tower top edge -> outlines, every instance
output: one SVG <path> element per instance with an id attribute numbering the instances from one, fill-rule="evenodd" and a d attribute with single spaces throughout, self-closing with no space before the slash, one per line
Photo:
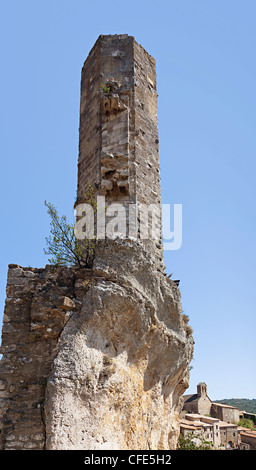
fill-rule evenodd
<path id="1" fill-rule="evenodd" d="M 94 51 L 104 40 L 109 41 L 118 41 L 127 40 L 131 43 L 132 42 L 135 47 L 140 47 L 152 62 L 155 66 L 156 62 L 156 61 L 152 55 L 148 53 L 148 52 L 142 45 L 137 42 L 134 36 L 127 34 L 112 34 L 106 35 L 102 34 L 98 36 L 98 37 L 87 56 L 86 60 L 85 58 L 85 63 L 87 59 Z"/>

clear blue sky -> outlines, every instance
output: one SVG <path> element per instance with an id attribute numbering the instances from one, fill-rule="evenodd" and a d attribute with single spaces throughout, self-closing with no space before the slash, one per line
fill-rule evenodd
<path id="1" fill-rule="evenodd" d="M 255 27 L 256 5 L 254 0 L 174 0 L 154 2 L 150 0 L 110 1 L 58 0 L 30 1 L 10 0 L 1 4 L 0 26 L 1 60 L 1 167 L 0 298 L 1 318 L 4 305 L 7 268 L 9 263 L 38 267 L 44 266 L 48 261 L 42 250 L 49 231 L 49 220 L 43 203 L 45 199 L 57 205 L 60 212 L 72 216 L 76 192 L 80 86 L 80 73 L 84 61 L 99 34 L 127 33 L 134 36 L 157 61 L 162 203 L 183 204 L 183 245 L 179 251 L 165 253 L 167 272 L 179 279 L 184 312 L 188 314 L 194 331 L 195 349 L 189 392 L 193 393 L 199 380 L 207 382 L 210 399 L 237 397 L 256 398 L 255 349 L 255 284 L 256 250 L 255 246 L 256 124 L 256 31 Z"/>

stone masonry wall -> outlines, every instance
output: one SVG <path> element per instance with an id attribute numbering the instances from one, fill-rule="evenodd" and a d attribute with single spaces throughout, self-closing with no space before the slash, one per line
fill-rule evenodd
<path id="1" fill-rule="evenodd" d="M 74 281 L 74 270 L 66 268 L 61 268 L 53 271 L 50 267 L 45 269 L 23 268 L 17 265 L 9 265 L 7 285 L 7 295 L 3 320 L 1 352 L 3 356 L 0 362 L 0 449 L 43 449 L 45 444 L 44 406 L 45 392 L 47 381 L 56 352 L 56 348 L 61 331 L 68 320 L 75 305 L 72 299 L 74 295 L 73 285 Z"/>
<path id="2" fill-rule="evenodd" d="M 207 395 L 203 395 L 205 396 L 201 396 L 198 400 L 198 408 L 197 413 L 201 414 L 202 415 L 210 415 L 211 407 L 211 401 L 208 397 Z"/>

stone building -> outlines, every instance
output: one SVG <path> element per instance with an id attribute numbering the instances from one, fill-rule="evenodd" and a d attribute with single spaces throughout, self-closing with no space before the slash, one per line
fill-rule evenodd
<path id="1" fill-rule="evenodd" d="M 228 422 L 223 421 L 219 421 L 220 434 L 221 444 L 226 448 L 234 448 L 239 447 L 241 442 L 241 438 L 240 433 L 236 424 Z"/>
<path id="2" fill-rule="evenodd" d="M 182 418 L 180 420 L 180 432 L 185 437 L 189 435 L 198 438 L 202 438 L 209 443 L 210 441 L 215 449 L 242 448 L 245 442 L 239 428 L 234 424 L 228 423 L 215 418 L 205 416 L 198 414 L 187 414 Z M 244 441 L 241 448 L 241 440 Z"/>
<path id="3" fill-rule="evenodd" d="M 196 413 L 186 414 L 186 417 L 180 420 L 180 425 L 181 433 L 185 436 L 190 433 L 200 436 L 207 441 L 212 443 L 215 448 L 219 448 L 221 445 L 221 438 L 219 424 L 219 420 L 209 417 L 207 417 Z"/>
<path id="4" fill-rule="evenodd" d="M 242 414 L 242 415 L 245 419 L 249 419 L 253 421 L 256 426 L 256 415 L 255 413 L 251 413 L 244 411 L 240 413 Z"/>
<path id="5" fill-rule="evenodd" d="M 256 431 L 251 430 L 243 427 L 238 427 L 239 430 L 241 438 L 241 448 L 253 450 L 256 450 Z"/>
<path id="6" fill-rule="evenodd" d="M 192 413 L 196 413 L 204 415 L 208 415 L 215 418 L 225 422 L 230 423 L 238 424 L 240 419 L 240 411 L 236 407 L 214 402 L 211 401 L 207 394 L 207 386 L 203 381 L 197 385 L 197 394 L 187 395 L 182 396 L 184 400 L 183 410 Z"/>
<path id="7" fill-rule="evenodd" d="M 240 419 L 240 412 L 238 408 L 232 406 L 219 403 L 212 402 L 211 409 L 211 416 L 213 416 L 223 421 L 230 423 L 238 424 Z"/>
<path id="8" fill-rule="evenodd" d="M 162 235 L 156 240 L 149 237 L 141 240 L 134 236 L 98 239 L 91 269 L 72 266 L 33 268 L 9 265 L 5 308 L 2 333 L 0 372 L 0 449 L 33 449 L 37 450 L 86 449 L 175 449 L 179 433 L 178 415 L 180 408 L 180 398 L 188 386 L 189 373 L 188 367 L 193 355 L 193 338 L 183 319 L 180 292 L 176 283 L 165 275 L 162 256 Z M 130 203 L 160 205 L 160 183 L 157 116 L 157 99 L 155 61 L 132 37 L 126 35 L 100 36 L 90 53 L 82 71 L 80 116 L 77 206 L 82 202 L 89 183 L 106 201 L 107 209 L 114 200 L 127 209 Z"/>
<path id="9" fill-rule="evenodd" d="M 183 410 L 187 411 L 190 413 L 196 413 L 202 415 L 210 415 L 211 407 L 211 401 L 208 396 L 207 393 L 207 385 L 203 382 L 202 382 L 197 385 L 197 392 L 196 394 L 186 395 L 183 396 L 184 401 Z"/>
<path id="10" fill-rule="evenodd" d="M 215 448 L 232 448 L 241 447 L 243 442 L 244 448 L 248 448 L 246 438 L 248 438 L 248 445 L 252 436 L 243 438 L 240 428 L 237 426 L 239 422 L 240 414 L 239 410 L 235 407 L 219 403 L 212 402 L 207 394 L 207 386 L 203 381 L 197 385 L 197 394 L 183 396 L 183 409 L 180 415 L 181 433 L 185 436 L 190 432 L 196 435 L 200 432 L 206 440 L 208 440 L 212 442 Z"/>

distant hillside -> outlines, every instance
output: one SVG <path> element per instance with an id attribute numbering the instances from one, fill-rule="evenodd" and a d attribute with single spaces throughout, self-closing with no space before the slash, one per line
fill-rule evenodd
<path id="1" fill-rule="evenodd" d="M 256 399 L 246 399 L 240 398 L 242 399 L 237 398 L 233 398 L 231 399 L 215 400 L 215 402 L 233 406 L 237 407 L 240 411 L 245 411 L 249 413 L 255 413 L 256 415 Z"/>

